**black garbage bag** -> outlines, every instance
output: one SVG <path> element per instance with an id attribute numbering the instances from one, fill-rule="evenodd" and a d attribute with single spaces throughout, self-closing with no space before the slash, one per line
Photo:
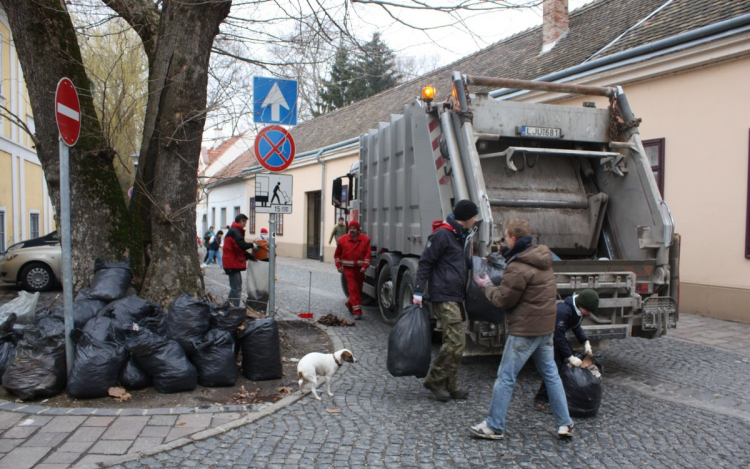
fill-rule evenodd
<path id="1" fill-rule="evenodd" d="M 390 332 L 388 341 L 387 368 L 390 374 L 395 377 L 408 376 L 424 377 L 428 375 L 431 358 L 431 337 L 430 314 L 428 308 L 421 308 L 417 305 L 409 305 L 402 310 Z"/>
<path id="2" fill-rule="evenodd" d="M 113 341 L 122 342 L 123 339 L 121 331 L 118 331 L 117 326 L 117 321 L 108 314 L 96 316 L 88 321 L 83 328 L 82 331 L 89 335 L 94 339 L 105 342 L 109 342 Z"/>
<path id="3" fill-rule="evenodd" d="M 135 390 L 147 388 L 152 384 L 152 380 L 138 364 L 132 355 L 128 354 L 128 358 L 119 373 L 118 378 L 119 383 L 127 390 Z"/>
<path id="4" fill-rule="evenodd" d="M 496 286 L 500 284 L 505 266 L 504 260 L 500 261 L 495 258 L 490 263 L 490 258 L 486 259 L 476 256 L 472 256 L 472 276 L 466 292 L 464 305 L 469 319 L 476 321 L 484 321 L 498 324 L 504 322 L 505 318 L 505 309 L 494 306 L 486 297 L 474 280 L 475 275 L 481 277 L 486 273 Z M 499 259 L 503 259 L 501 255 Z"/>
<path id="5" fill-rule="evenodd" d="M 227 332 L 232 336 L 233 340 L 237 341 L 238 329 L 247 319 L 245 307 L 229 307 L 228 309 L 216 308 L 212 304 L 210 322 L 210 330 L 219 330 Z"/>
<path id="6" fill-rule="evenodd" d="M 594 369 L 575 367 L 571 367 L 566 363 L 562 364 L 559 372 L 565 392 L 568 404 L 569 413 L 571 417 L 581 418 L 592 417 L 597 415 L 601 403 L 602 395 L 602 380 L 601 376 L 602 364 L 598 356 L 594 356 Z M 582 358 L 581 354 L 575 354 L 580 358 Z"/>
<path id="7" fill-rule="evenodd" d="M 158 335 L 165 336 L 167 335 L 167 316 L 165 311 L 158 305 L 154 305 L 153 312 L 148 316 L 140 320 L 137 324 L 141 327 L 145 327 Z"/>
<path id="8" fill-rule="evenodd" d="M 109 303 L 98 311 L 97 315 L 102 316 L 106 315 L 114 319 L 118 326 L 123 327 L 129 327 L 134 323 L 140 324 L 141 321 L 153 314 L 154 309 L 154 305 L 146 300 L 135 295 L 130 296 L 113 301 Z"/>
<path id="9" fill-rule="evenodd" d="M 154 386 L 159 393 L 172 393 L 193 390 L 197 385 L 197 372 L 195 367 L 188 359 L 182 347 L 175 341 L 158 335 L 145 328 L 135 327 L 127 331 L 127 337 L 126 348 L 135 358 L 139 366 L 152 378 Z"/>
<path id="10" fill-rule="evenodd" d="M 55 333 L 56 328 L 34 326 L 25 330 L 16 350 L 16 357 L 6 370 L 2 378 L 3 386 L 10 392 L 25 401 L 51 397 L 60 393 L 65 387 L 67 374 L 65 351 L 64 329 L 60 334 Z"/>
<path id="11" fill-rule="evenodd" d="M 127 352 L 123 346 L 114 342 L 101 341 L 78 329 L 71 331 L 71 339 L 77 344 L 74 364 L 69 374 L 66 389 L 69 395 L 76 398 L 98 398 L 108 396 L 108 388 L 116 386 L 119 372 L 127 358 Z"/>
<path id="12" fill-rule="evenodd" d="M 90 297 L 107 302 L 110 302 L 124 297 L 132 281 L 132 273 L 130 267 L 130 260 L 126 259 L 118 262 L 111 262 L 101 259 L 96 259 L 94 265 L 94 276 L 89 293 Z"/>
<path id="13" fill-rule="evenodd" d="M 241 340 L 242 358 L 242 372 L 245 377 L 253 381 L 280 379 L 283 373 L 281 360 L 280 341 L 278 326 L 274 318 L 250 320 L 237 337 Z"/>
<path id="14" fill-rule="evenodd" d="M 104 307 L 107 303 L 104 301 L 93 298 L 90 294 L 90 290 L 88 287 L 81 290 L 77 296 L 73 304 L 73 309 L 74 327 L 81 330 L 89 320 L 95 316 L 100 309 Z"/>
<path id="15" fill-rule="evenodd" d="M 214 329 L 208 332 L 203 340 L 194 344 L 195 352 L 191 359 L 198 371 L 198 382 L 201 386 L 208 387 L 233 386 L 238 378 L 238 372 L 234 350 L 235 342 L 230 333 L 222 330 Z"/>
<path id="16" fill-rule="evenodd" d="M 193 347 L 193 342 L 197 342 L 203 339 L 210 326 L 210 315 L 211 309 L 210 305 L 206 300 L 194 298 L 188 294 L 183 294 L 172 302 L 168 307 L 167 322 L 167 336 L 179 342 L 190 357 L 195 351 Z"/>
<path id="17" fill-rule="evenodd" d="M 15 313 L 11 313 L 5 321 L 0 326 L 0 384 L 2 384 L 2 376 L 14 359 L 16 355 L 16 348 L 21 335 L 15 331 L 14 332 L 13 326 L 18 317 Z"/>

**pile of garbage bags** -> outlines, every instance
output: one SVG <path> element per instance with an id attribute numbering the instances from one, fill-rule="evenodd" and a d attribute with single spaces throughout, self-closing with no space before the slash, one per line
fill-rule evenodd
<path id="1" fill-rule="evenodd" d="M 66 365 L 64 315 L 61 308 L 41 310 L 32 315 L 33 319 L 22 328 L 17 325 L 18 315 L 10 312 L 0 324 L 0 376 L 4 387 L 22 400 L 34 400 L 53 396 L 65 389 L 74 398 L 92 398 L 107 397 L 109 388 L 119 385 L 129 390 L 142 389 L 153 385 L 159 393 L 172 393 L 193 390 L 198 384 L 205 387 L 234 386 L 239 376 L 237 356 L 242 351 L 242 372 L 247 378 L 255 381 L 282 378 L 282 368 L 278 325 L 274 319 L 255 319 L 246 317 L 245 308 L 219 307 L 206 300 L 185 294 L 174 300 L 166 310 L 135 295 L 126 296 L 132 279 L 129 261 L 113 262 L 97 260 L 92 285 L 78 293 L 73 306 L 74 329 L 70 337 L 76 345 L 74 364 L 68 375 Z"/>

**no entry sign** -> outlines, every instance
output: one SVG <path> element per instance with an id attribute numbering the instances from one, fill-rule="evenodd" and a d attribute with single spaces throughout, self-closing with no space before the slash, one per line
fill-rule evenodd
<path id="1" fill-rule="evenodd" d="M 269 171 L 276 172 L 282 171 L 288 167 L 292 162 L 295 154 L 295 145 L 292 137 L 287 130 L 280 126 L 276 125 L 272 125 L 264 128 L 259 132 L 255 139 L 254 146 L 255 153 L 258 163 Z"/>
<path id="2" fill-rule="evenodd" d="M 75 87 L 69 78 L 62 78 L 58 83 L 55 96 L 55 112 L 58 129 L 61 137 L 65 144 L 69 146 L 74 146 L 78 139 L 80 134 L 81 124 L 81 117 L 79 99 Z"/>

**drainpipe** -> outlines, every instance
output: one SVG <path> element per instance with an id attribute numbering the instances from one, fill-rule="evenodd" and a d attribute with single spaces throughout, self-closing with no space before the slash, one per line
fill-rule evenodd
<path id="1" fill-rule="evenodd" d="M 318 163 L 321 164 L 321 217 L 320 240 L 320 254 L 319 258 L 320 262 L 324 262 L 325 222 L 325 209 L 324 205 L 325 195 L 326 171 L 325 161 L 322 160 L 323 149 L 320 149 L 315 156 Z"/>

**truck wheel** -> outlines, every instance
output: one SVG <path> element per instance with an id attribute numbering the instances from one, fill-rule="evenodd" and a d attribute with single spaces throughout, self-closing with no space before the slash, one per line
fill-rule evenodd
<path id="1" fill-rule="evenodd" d="M 392 277 L 391 266 L 387 264 L 381 269 L 377 283 L 377 293 L 378 305 L 384 322 L 390 326 L 394 325 L 397 319 L 399 311 L 398 304 L 398 297 L 396 289 L 396 284 Z"/>
<path id="2" fill-rule="evenodd" d="M 20 278 L 23 288 L 28 291 L 39 292 L 51 290 L 55 284 L 55 277 L 52 271 L 47 265 L 40 263 L 34 263 L 25 267 L 22 272 Z"/>
<path id="3" fill-rule="evenodd" d="M 405 308 L 414 303 L 412 301 L 413 296 L 415 279 L 414 278 L 414 273 L 410 270 L 406 270 L 403 275 L 400 281 L 397 307 L 399 313 Z"/>

